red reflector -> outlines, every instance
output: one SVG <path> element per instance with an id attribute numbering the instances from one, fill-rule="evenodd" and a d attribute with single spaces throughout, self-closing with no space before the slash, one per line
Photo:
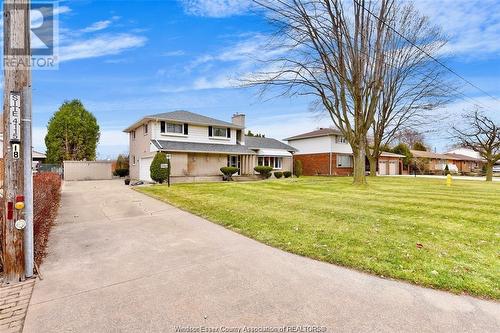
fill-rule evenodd
<path id="1" fill-rule="evenodd" d="M 16 198 L 16 202 L 24 202 L 24 195 L 17 195 Z"/>
<path id="2" fill-rule="evenodd" d="M 8 202 L 7 213 L 7 218 L 8 220 L 12 220 L 13 218 L 13 212 L 14 206 L 13 202 Z"/>

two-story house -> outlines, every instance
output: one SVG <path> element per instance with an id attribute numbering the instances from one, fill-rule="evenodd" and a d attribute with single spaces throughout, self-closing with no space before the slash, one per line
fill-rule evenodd
<path id="1" fill-rule="evenodd" d="M 240 169 L 239 175 L 254 175 L 254 166 L 261 165 L 272 166 L 275 171 L 291 171 L 293 158 L 294 148 L 279 141 L 271 138 L 252 137 L 245 135 L 245 114 L 235 114 L 232 118 L 232 122 L 227 122 L 186 111 L 175 111 L 146 116 L 123 131 L 129 134 L 130 178 L 146 181 L 150 181 L 150 166 L 154 156 L 159 151 L 164 152 L 170 155 L 171 168 L 171 176 L 176 180 L 188 180 L 195 181 L 199 179 L 207 180 L 210 176 L 220 180 L 220 168 L 224 166 L 234 166 Z"/>
<path id="2" fill-rule="evenodd" d="M 303 166 L 303 175 L 332 175 L 345 176 L 353 174 L 353 154 L 350 146 L 346 139 L 339 130 L 331 128 L 321 128 L 311 132 L 301 134 L 285 139 L 285 140 L 299 151 L 294 155 L 294 159 L 302 161 Z M 383 152 L 380 157 L 378 162 L 377 169 L 378 174 L 383 175 L 396 175 L 402 173 L 402 159 L 404 156 L 387 152 Z M 366 167 L 369 171 L 369 164 L 366 160 Z"/>

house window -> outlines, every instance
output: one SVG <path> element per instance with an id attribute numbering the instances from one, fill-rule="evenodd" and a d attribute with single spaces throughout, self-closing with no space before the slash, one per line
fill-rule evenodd
<path id="1" fill-rule="evenodd" d="M 352 156 L 348 155 L 337 155 L 337 165 L 338 167 L 347 168 L 351 168 L 353 165 Z"/>
<path id="2" fill-rule="evenodd" d="M 161 133 L 166 133 L 183 134 L 183 126 L 182 124 L 170 123 L 166 123 L 162 121 L 161 124 Z"/>
<path id="3" fill-rule="evenodd" d="M 227 128 L 213 127 L 213 136 L 216 137 L 227 137 Z"/>
<path id="4" fill-rule="evenodd" d="M 270 166 L 274 168 L 272 169 L 282 169 L 282 157 L 276 157 L 260 156 L 262 157 L 258 157 L 258 165 L 261 166 Z"/>
<path id="5" fill-rule="evenodd" d="M 136 134 L 135 129 L 133 132 L 132 130 L 130 134 L 132 138 L 132 140 L 135 140 L 136 136 Z"/>
<path id="6" fill-rule="evenodd" d="M 132 164 L 135 165 L 136 165 L 136 159 L 135 155 L 132 155 Z"/>
<path id="7" fill-rule="evenodd" d="M 148 124 L 144 124 L 143 127 L 144 135 L 147 135 L 148 133 Z"/>
<path id="8" fill-rule="evenodd" d="M 346 138 L 342 136 L 337 136 L 337 143 L 341 143 L 346 144 L 347 142 Z"/>

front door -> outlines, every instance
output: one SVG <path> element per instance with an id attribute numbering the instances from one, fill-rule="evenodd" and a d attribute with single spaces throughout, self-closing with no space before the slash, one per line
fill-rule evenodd
<path id="1" fill-rule="evenodd" d="M 241 169 L 241 156 L 237 155 L 229 155 L 228 157 L 228 161 L 227 166 L 240 168 L 240 171 L 236 174 L 240 175 Z"/>

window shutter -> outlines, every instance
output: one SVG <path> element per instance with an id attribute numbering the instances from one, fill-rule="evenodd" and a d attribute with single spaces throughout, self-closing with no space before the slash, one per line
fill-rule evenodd
<path id="1" fill-rule="evenodd" d="M 186 122 L 184 125 L 184 135 L 188 135 L 188 125 Z"/>
<path id="2" fill-rule="evenodd" d="M 209 126 L 208 129 L 208 136 L 211 137 L 212 137 L 212 126 Z"/>
<path id="3" fill-rule="evenodd" d="M 161 133 L 165 133 L 166 132 L 165 123 L 166 122 L 162 121 L 160 123 L 161 130 L 160 131 Z"/>
<path id="4" fill-rule="evenodd" d="M 229 128 L 227 128 L 227 138 L 231 138 L 231 129 Z"/>

